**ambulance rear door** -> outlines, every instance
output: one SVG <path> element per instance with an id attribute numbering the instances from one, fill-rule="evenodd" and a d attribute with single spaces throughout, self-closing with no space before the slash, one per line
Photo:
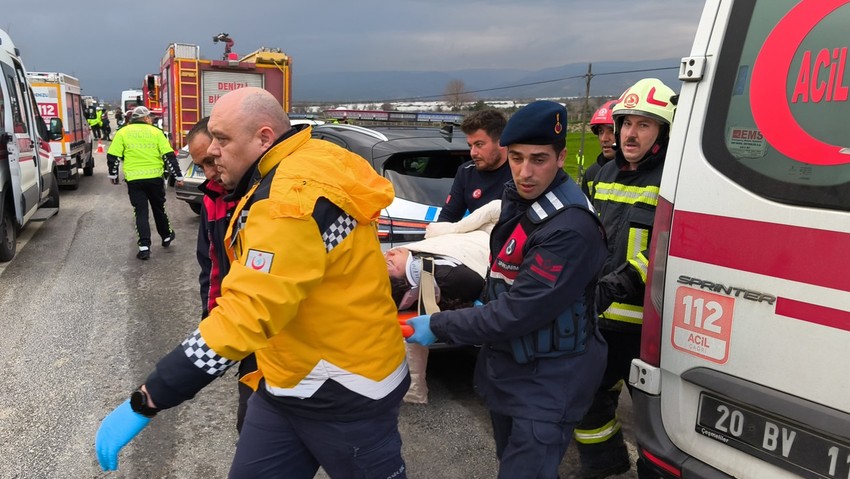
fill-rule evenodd
<path id="1" fill-rule="evenodd" d="M 850 16 L 850 0 L 742 0 L 712 2 L 714 18 L 701 80 L 684 86 L 673 130 L 672 158 L 665 169 L 661 195 L 673 204 L 663 288 L 660 370 L 660 392 L 663 430 L 679 450 L 731 476 L 745 478 L 850 477 L 850 272 L 850 102 L 850 73 L 847 69 Z"/>

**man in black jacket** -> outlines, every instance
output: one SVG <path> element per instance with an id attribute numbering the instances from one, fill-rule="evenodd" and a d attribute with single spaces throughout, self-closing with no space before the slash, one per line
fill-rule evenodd
<path id="1" fill-rule="evenodd" d="M 506 122 L 504 115 L 495 109 L 477 111 L 465 118 L 461 125 L 462 131 L 466 134 L 472 160 L 462 164 L 458 169 L 452 187 L 438 218 L 438 222 L 457 222 L 466 215 L 494 200 L 501 199 L 505 184 L 511 180 L 511 173 L 506 161 L 506 149 L 498 143 Z"/>

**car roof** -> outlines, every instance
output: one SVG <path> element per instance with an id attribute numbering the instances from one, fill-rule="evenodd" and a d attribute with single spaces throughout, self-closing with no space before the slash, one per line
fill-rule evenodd
<path id="1" fill-rule="evenodd" d="M 404 152 L 431 151 L 452 151 L 468 153 L 469 149 L 465 135 L 456 125 L 449 125 L 442 127 L 386 126 L 365 127 L 357 125 L 339 124 L 326 124 L 313 128 L 313 135 L 320 138 L 324 135 L 335 137 L 345 141 L 352 150 L 361 154 L 369 150 L 371 157 L 376 159 Z"/>

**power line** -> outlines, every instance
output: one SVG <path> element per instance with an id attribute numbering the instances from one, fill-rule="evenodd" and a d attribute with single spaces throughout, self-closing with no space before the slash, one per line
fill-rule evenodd
<path id="1" fill-rule="evenodd" d="M 588 75 L 586 74 L 572 76 L 554 79 L 518 84 L 507 86 L 465 91 L 459 92 L 458 95 L 462 95 L 489 92 L 552 83 L 577 79 L 584 78 Z M 442 94 L 411 97 L 383 100 L 359 101 L 350 101 L 350 103 L 384 103 L 412 101 L 441 98 L 446 97 L 445 93 Z M 659 71 L 670 70 L 678 70 L 679 67 L 659 67 L 653 68 L 596 73 L 591 76 L 602 76 Z"/>

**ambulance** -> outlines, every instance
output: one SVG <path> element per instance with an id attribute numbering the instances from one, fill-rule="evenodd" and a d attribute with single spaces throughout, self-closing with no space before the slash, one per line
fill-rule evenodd
<path id="1" fill-rule="evenodd" d="M 0 83 L 0 261 L 10 261 L 16 254 L 17 233 L 32 221 L 42 221 L 58 213 L 59 193 L 53 158 L 46 140 L 48 132 L 44 121 L 41 117 L 18 50 L 7 33 L 0 29 L 0 69 L 4 78 Z"/>
<path id="2" fill-rule="evenodd" d="M 128 113 L 138 106 L 143 106 L 143 91 L 138 89 L 134 89 L 130 90 L 123 90 L 121 93 L 121 107 L 125 113 Z"/>
<path id="3" fill-rule="evenodd" d="M 82 98 L 80 83 L 77 78 L 63 73 L 47 72 L 28 72 L 27 77 L 32 87 L 40 114 L 49 125 L 49 134 L 50 146 L 56 162 L 59 184 L 74 190 L 79 186 L 81 168 L 84 176 L 92 176 L 94 169 L 94 149 L 92 133 L 85 116 L 85 105 Z"/>
<path id="4" fill-rule="evenodd" d="M 642 461 L 666 478 L 850 478 L 850 181 L 850 71 L 848 67 L 850 0 L 707 0 L 689 57 L 682 59 L 679 76 L 683 82 L 666 159 L 651 242 L 640 358 L 633 361 L 630 377 L 638 448 Z"/>

